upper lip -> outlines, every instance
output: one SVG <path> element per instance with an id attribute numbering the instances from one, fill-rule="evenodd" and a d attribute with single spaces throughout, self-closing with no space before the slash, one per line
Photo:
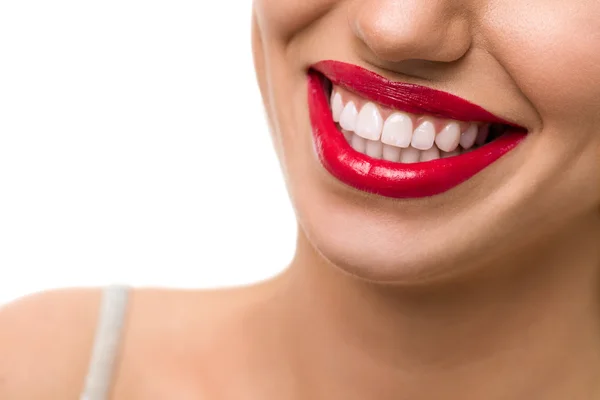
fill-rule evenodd
<path id="1" fill-rule="evenodd" d="M 327 60 L 315 64 L 310 68 L 319 72 L 334 84 L 345 88 L 365 98 L 393 109 L 419 115 L 423 114 L 460 121 L 481 122 L 509 125 L 520 130 L 525 130 L 525 128 L 497 116 L 479 106 L 452 94 L 420 85 L 390 80 L 374 72 L 358 66 L 337 61 Z"/>

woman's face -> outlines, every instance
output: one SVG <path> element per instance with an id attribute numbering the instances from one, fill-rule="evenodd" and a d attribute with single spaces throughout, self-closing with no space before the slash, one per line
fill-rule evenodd
<path id="1" fill-rule="evenodd" d="M 325 258 L 351 273 L 370 280 L 414 282 L 438 278 L 501 261 L 535 248 L 539 251 L 562 235 L 575 236 L 595 223 L 600 199 L 600 6 L 599 0 L 254 0 L 254 48 L 257 73 L 275 143 L 301 227 L 301 232 Z M 379 74 L 374 78 L 355 65 Z M 502 136 L 484 134 L 490 129 Z M 322 111 L 325 98 L 327 112 Z"/>

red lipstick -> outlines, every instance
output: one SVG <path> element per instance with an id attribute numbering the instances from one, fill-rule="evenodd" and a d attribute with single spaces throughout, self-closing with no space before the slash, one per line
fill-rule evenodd
<path id="1" fill-rule="evenodd" d="M 451 94 L 418 85 L 392 81 L 373 72 L 354 65 L 333 61 L 324 61 L 313 65 L 308 74 L 308 102 L 316 153 L 326 170 L 345 184 L 360 190 L 392 198 L 417 198 L 437 195 L 454 188 L 472 177 L 516 147 L 525 137 L 525 129 L 502 119 L 480 107 Z M 458 156 L 411 164 L 404 164 L 372 158 L 351 148 L 334 122 L 323 77 L 327 78 L 333 83 L 372 101 L 397 110 L 419 115 L 423 114 L 454 120 L 503 124 L 511 128 L 506 133 L 486 145 Z"/>

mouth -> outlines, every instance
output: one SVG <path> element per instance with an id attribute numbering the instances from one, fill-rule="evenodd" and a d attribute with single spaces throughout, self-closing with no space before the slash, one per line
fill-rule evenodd
<path id="1" fill-rule="evenodd" d="M 515 148 L 526 136 L 526 129 L 495 116 L 482 108 L 454 95 L 414 84 L 392 81 L 360 67 L 335 61 L 324 61 L 312 66 L 308 73 L 309 107 L 315 149 L 321 163 L 329 173 L 342 182 L 359 190 L 391 198 L 412 198 L 429 197 L 446 192 L 471 178 Z"/>

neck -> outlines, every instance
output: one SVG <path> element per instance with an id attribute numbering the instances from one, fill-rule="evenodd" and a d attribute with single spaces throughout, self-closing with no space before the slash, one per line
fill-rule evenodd
<path id="1" fill-rule="evenodd" d="M 278 279 L 285 293 L 280 298 L 289 331 L 287 335 L 293 342 L 299 377 L 313 383 L 309 398 L 332 398 L 331 393 L 339 393 L 339 398 L 418 399 L 520 399 L 542 398 L 549 400 L 570 398 L 591 399 L 599 395 L 600 357 L 600 256 L 598 252 L 599 223 L 592 217 L 593 222 L 577 228 L 515 258 L 480 269 L 491 273 L 414 289 L 380 285 L 359 280 L 328 264 L 301 233 L 296 257 L 287 273 Z"/>

